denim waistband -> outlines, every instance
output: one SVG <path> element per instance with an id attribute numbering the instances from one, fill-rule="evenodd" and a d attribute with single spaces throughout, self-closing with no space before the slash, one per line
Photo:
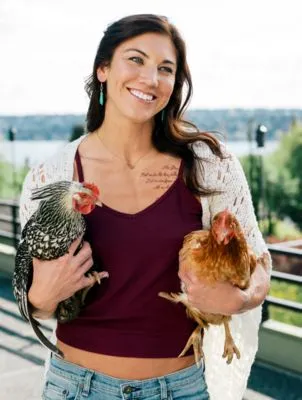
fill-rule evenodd
<path id="1" fill-rule="evenodd" d="M 48 374 L 53 374 L 64 379 L 77 383 L 81 382 L 82 390 L 82 395 L 88 394 L 91 387 L 99 391 L 103 391 L 117 395 L 122 393 L 126 400 L 128 394 L 137 394 L 138 398 L 140 392 L 149 393 L 150 396 L 157 393 L 175 389 L 181 386 L 196 382 L 203 377 L 204 371 L 204 366 L 203 359 L 199 368 L 195 364 L 191 366 L 175 372 L 162 376 L 140 380 L 122 379 L 117 378 L 98 372 L 91 370 L 61 359 L 54 355 L 52 355 L 50 367 Z"/>

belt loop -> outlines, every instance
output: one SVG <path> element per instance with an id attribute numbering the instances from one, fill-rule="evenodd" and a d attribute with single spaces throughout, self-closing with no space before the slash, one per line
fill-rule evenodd
<path id="1" fill-rule="evenodd" d="M 168 393 L 167 386 L 166 382 L 164 378 L 158 378 L 159 384 L 160 382 L 161 396 L 161 400 L 168 400 Z"/>
<path id="2" fill-rule="evenodd" d="M 84 397 L 88 397 L 90 392 L 91 380 L 94 374 L 94 372 L 90 370 L 87 370 L 87 371 L 84 378 L 83 389 L 81 395 Z"/>

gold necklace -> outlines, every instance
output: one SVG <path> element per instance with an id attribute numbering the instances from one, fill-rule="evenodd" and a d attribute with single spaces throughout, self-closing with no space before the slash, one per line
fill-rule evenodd
<path id="1" fill-rule="evenodd" d="M 131 169 L 135 169 L 135 168 L 139 162 L 141 160 L 153 151 L 153 147 L 146 153 L 141 156 L 133 163 L 132 163 L 128 161 L 124 158 L 119 156 L 111 151 L 105 144 L 102 139 L 99 135 L 99 132 L 96 133 L 96 134 L 98 138 L 103 145 L 109 152 L 112 156 L 113 156 L 124 162 L 127 167 Z"/>

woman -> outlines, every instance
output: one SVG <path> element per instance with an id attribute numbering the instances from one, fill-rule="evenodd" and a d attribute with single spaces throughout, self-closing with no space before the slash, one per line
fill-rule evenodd
<path id="1" fill-rule="evenodd" d="M 239 163 L 211 134 L 199 132 L 195 126 L 182 120 L 183 112 L 191 96 L 192 84 L 186 60 L 185 45 L 176 28 L 165 18 L 153 15 L 136 15 L 124 18 L 109 26 L 98 48 L 91 77 L 86 88 L 91 100 L 87 116 L 87 135 L 67 145 L 61 153 L 30 172 L 24 184 L 20 207 L 22 226 L 37 207 L 29 201 L 31 188 L 62 179 L 92 181 L 100 188 L 99 206 L 86 218 L 88 242 L 75 257 L 78 240 L 71 246 L 69 254 L 58 260 L 45 262 L 34 260 L 34 278 L 29 293 L 29 300 L 34 308 L 36 317 L 47 318 L 52 315 L 58 303 L 81 287 L 93 284 L 83 275 L 93 265 L 92 256 L 109 274 L 109 279 L 89 292 L 86 307 L 75 321 L 57 326 L 57 345 L 66 356 L 63 361 L 52 356 L 43 395 L 45 399 L 86 397 L 90 399 L 209 399 L 241 399 L 257 346 L 257 331 L 259 323 L 260 307 L 251 312 L 240 314 L 261 304 L 268 290 L 269 274 L 259 265 L 254 273 L 250 288 L 244 292 L 225 283 L 210 287 L 182 274 L 182 264 L 177 261 L 184 235 L 195 229 L 208 228 L 212 215 L 226 207 L 235 212 L 254 251 L 260 255 L 266 248 L 257 226 L 247 185 Z M 181 284 L 176 272 L 193 294 L 191 303 L 203 311 L 224 314 L 239 314 L 233 318 L 233 328 L 245 358 L 227 367 L 221 357 L 223 335 L 218 327 L 211 328 L 205 337 L 206 381 L 204 375 L 205 368 L 196 368 L 192 351 L 182 358 L 177 357 L 194 328 L 193 322 L 187 318 L 181 305 L 176 306 L 156 296 L 159 291 L 178 292 Z M 183 101 L 183 87 L 186 83 L 187 93 Z"/>

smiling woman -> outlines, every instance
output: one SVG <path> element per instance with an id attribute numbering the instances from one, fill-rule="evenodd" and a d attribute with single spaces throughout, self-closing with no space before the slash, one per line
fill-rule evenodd
<path id="1" fill-rule="evenodd" d="M 169 37 L 163 35 L 158 33 L 148 33 L 132 38 L 120 44 L 115 51 L 110 66 L 105 64 L 98 67 L 97 72 L 98 80 L 105 86 L 106 82 L 106 112 L 109 113 L 115 112 L 124 118 L 130 119 L 138 123 L 143 123 L 151 118 L 162 110 L 168 103 L 174 88 L 176 69 L 176 51 L 174 46 Z"/>
<path id="2" fill-rule="evenodd" d="M 64 360 L 60 360 L 54 355 L 50 358 L 43 399 L 86 397 L 90 399 L 187 399 L 236 400 L 242 398 L 251 364 L 256 350 L 259 311 L 244 316 L 245 325 L 239 315 L 236 335 L 239 343 L 245 346 L 243 362 L 223 369 L 221 355 L 217 353 L 219 334 L 209 335 L 210 345 L 205 352 L 206 358 L 196 365 L 192 349 L 184 356 L 178 357 L 196 325 L 187 316 L 181 304 L 172 304 L 157 296 L 160 291 L 177 292 L 181 290 L 178 274 L 181 267 L 178 256 L 185 236 L 192 231 L 209 228 L 211 220 L 217 212 L 226 207 L 236 215 L 253 250 L 260 255 L 266 249 L 256 222 L 246 181 L 237 160 L 211 133 L 201 132 L 191 123 L 183 119 L 183 115 L 192 93 L 192 82 L 186 59 L 186 46 L 176 27 L 164 17 L 149 14 L 126 17 L 110 25 L 105 32 L 97 50 L 92 73 L 86 84 L 90 102 L 87 114 L 87 133 L 40 166 L 31 170 L 24 183 L 20 207 L 22 228 L 38 206 L 30 198 L 32 188 L 61 180 L 75 180 L 93 182 L 100 190 L 97 207 L 85 217 L 87 228 L 85 244 L 76 256 L 58 260 L 57 264 L 35 259 L 33 279 L 29 289 L 28 297 L 36 317 L 47 318 L 53 314 L 59 302 L 66 298 L 66 294 L 78 290 L 68 278 L 71 266 L 81 280 L 92 263 L 109 272 L 109 280 L 89 290 L 85 306 L 77 318 L 64 324 L 59 322 L 56 329 L 57 345 L 64 354 Z M 198 305 L 199 310 L 222 314 L 228 313 L 230 301 L 236 314 L 242 311 L 242 297 L 247 309 L 257 306 L 243 291 L 222 282 L 218 294 L 204 281 L 199 289 L 206 294 Z M 255 277 L 255 287 L 265 289 L 266 281 L 259 283 Z"/>

